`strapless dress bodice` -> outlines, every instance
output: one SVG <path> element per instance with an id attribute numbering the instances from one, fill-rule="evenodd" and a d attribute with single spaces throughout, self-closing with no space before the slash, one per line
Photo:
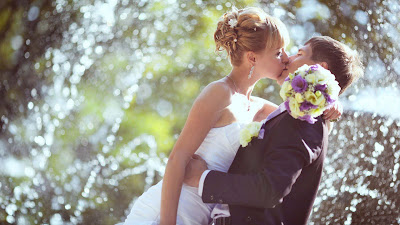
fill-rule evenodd
<path id="1" fill-rule="evenodd" d="M 223 172 L 227 172 L 234 158 L 239 147 L 239 137 L 240 131 L 243 126 L 243 123 L 236 122 L 222 127 L 213 128 L 210 130 L 203 142 L 198 149 L 195 154 L 201 156 L 207 163 L 209 169 Z"/>

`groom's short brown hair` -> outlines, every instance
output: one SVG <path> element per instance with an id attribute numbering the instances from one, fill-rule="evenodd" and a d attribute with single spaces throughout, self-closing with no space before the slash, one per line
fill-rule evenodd
<path id="1" fill-rule="evenodd" d="M 341 88 L 340 95 L 351 85 L 351 83 L 363 75 L 363 66 L 359 57 L 356 51 L 352 50 L 346 45 L 327 36 L 316 36 L 307 41 L 306 44 L 311 44 L 312 53 L 311 60 L 318 62 L 325 62 L 328 64 L 328 68 L 335 76 Z"/>

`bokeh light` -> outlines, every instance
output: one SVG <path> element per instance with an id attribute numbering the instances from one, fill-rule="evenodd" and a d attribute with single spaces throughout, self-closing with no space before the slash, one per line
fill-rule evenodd
<path id="1" fill-rule="evenodd" d="M 344 116 L 335 126 L 330 138 L 329 150 L 320 191 L 309 224 L 400 224 L 399 172 L 400 162 L 400 89 L 398 85 L 400 77 L 400 3 L 395 0 L 370 1 L 366 0 L 327 0 L 225 1 L 127 0 L 21 1 L 5 0 L 0 5 L 0 128 L 0 224 L 112 224 L 123 221 L 134 201 L 141 193 L 162 178 L 169 153 L 181 130 L 194 99 L 205 85 L 226 75 L 231 70 L 224 54 L 218 55 L 214 53 L 213 33 L 219 17 L 232 7 L 259 6 L 270 14 L 279 17 L 287 26 L 292 39 L 287 51 L 292 54 L 313 35 L 328 35 L 348 45 L 362 54 L 366 75 L 341 97 L 345 110 Z M 257 84 L 254 94 L 279 104 L 278 86 L 273 82 L 264 79 Z"/>

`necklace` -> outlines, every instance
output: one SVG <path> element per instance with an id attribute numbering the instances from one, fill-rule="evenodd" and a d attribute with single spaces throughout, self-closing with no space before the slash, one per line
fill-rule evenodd
<path id="1" fill-rule="evenodd" d="M 235 92 L 239 92 L 237 91 L 237 87 L 234 80 L 228 75 L 227 77 L 233 82 L 235 88 Z"/>
<path id="2" fill-rule="evenodd" d="M 235 81 L 232 79 L 234 78 L 232 78 L 228 75 L 229 76 L 225 76 L 227 77 L 231 80 L 234 85 L 235 89 L 234 91 L 236 91 L 234 92 L 241 94 L 237 91 L 237 87 Z M 250 102 L 248 99 L 247 107 L 247 111 L 250 111 Z M 247 96 L 246 99 L 247 101 Z"/>

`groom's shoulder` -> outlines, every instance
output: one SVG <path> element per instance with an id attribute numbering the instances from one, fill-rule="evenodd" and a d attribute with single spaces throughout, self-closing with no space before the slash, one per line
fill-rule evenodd
<path id="1" fill-rule="evenodd" d="M 328 134 L 326 125 L 324 121 L 321 117 L 318 117 L 316 122 L 313 124 L 293 118 L 289 113 L 285 113 L 280 121 L 279 127 L 281 127 L 280 131 L 277 132 L 285 135 L 289 141 L 300 144 L 298 146 L 305 146 L 304 150 L 309 153 L 310 159 L 317 159 L 320 154 L 327 144 L 327 136 Z"/>
<path id="2" fill-rule="evenodd" d="M 281 119 L 279 121 L 278 127 L 282 128 L 284 131 L 286 127 L 290 129 L 294 132 L 298 133 L 302 138 L 307 139 L 311 138 L 315 140 L 316 139 L 322 139 L 323 136 L 326 129 L 326 125 L 324 121 L 321 117 L 318 117 L 316 122 L 313 124 L 308 123 L 308 122 L 293 118 L 288 112 L 284 112 Z"/>

